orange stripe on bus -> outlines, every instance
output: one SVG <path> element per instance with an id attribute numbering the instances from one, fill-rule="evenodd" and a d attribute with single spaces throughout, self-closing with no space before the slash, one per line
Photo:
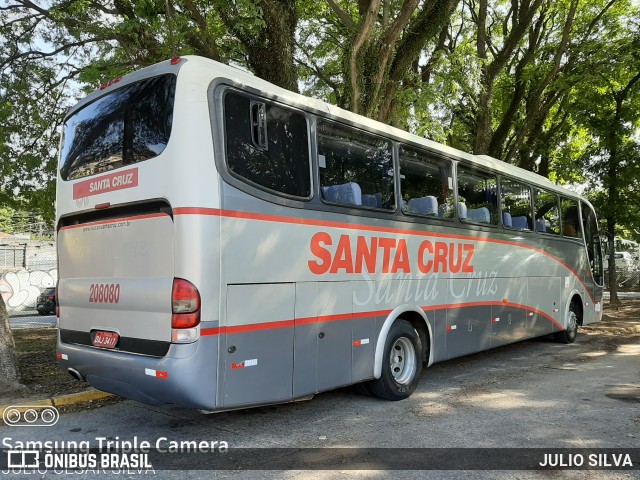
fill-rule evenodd
<path id="1" fill-rule="evenodd" d="M 214 216 L 281 223 L 334 228 L 363 231 L 399 234 L 472 241 L 519 247 L 534 251 L 550 258 L 559 263 L 570 271 L 580 282 L 591 299 L 595 302 L 594 298 L 579 274 L 561 259 L 538 248 L 512 241 L 465 235 L 429 232 L 391 227 L 383 227 L 361 224 L 290 217 L 220 209 L 193 207 L 178 207 L 173 210 L 174 215 L 195 215 Z"/>
<path id="2" fill-rule="evenodd" d="M 243 325 L 239 326 L 220 327 L 201 329 L 201 336 L 212 336 L 222 334 L 232 334 L 293 327 L 297 325 L 304 325 L 336 321 L 384 316 L 390 314 L 392 310 L 384 310 L 382 311 L 360 312 L 349 314 L 339 314 L 314 317 L 307 317 L 296 319 Z M 435 305 L 420 307 L 424 311 L 430 311 L 460 308 L 467 308 L 481 306 L 508 306 L 529 312 L 533 312 L 538 314 L 549 320 L 561 330 L 565 329 L 554 319 L 549 315 L 542 311 L 528 306 L 512 303 L 506 304 L 500 301 L 488 302 L 472 302 L 461 304 L 451 304 Z"/>

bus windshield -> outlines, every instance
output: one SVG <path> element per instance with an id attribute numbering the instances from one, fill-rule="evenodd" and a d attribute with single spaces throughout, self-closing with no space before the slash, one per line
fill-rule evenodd
<path id="1" fill-rule="evenodd" d="M 152 158 L 160 154 L 167 145 L 171 130 L 176 79 L 175 75 L 170 74 L 148 79 L 121 87 L 91 103 L 75 113 L 67 119 L 64 126 L 63 141 L 60 163 L 61 176 L 65 181 L 88 176 Z"/>

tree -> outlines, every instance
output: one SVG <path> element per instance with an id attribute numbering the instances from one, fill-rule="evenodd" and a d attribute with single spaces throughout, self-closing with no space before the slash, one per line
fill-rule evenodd
<path id="1" fill-rule="evenodd" d="M 406 124 L 406 115 L 397 101 L 405 90 L 416 88 L 416 84 L 409 79 L 420 70 L 427 72 L 431 66 L 429 61 L 419 63 L 423 57 L 430 57 L 432 53 L 425 50 L 431 45 L 436 50 L 443 48 L 439 39 L 448 26 L 459 0 L 437 0 L 422 2 L 415 0 L 361 0 L 356 3 L 327 0 L 328 8 L 322 8 L 319 14 L 312 9 L 306 11 L 300 37 L 306 44 L 298 44 L 302 57 L 301 64 L 307 76 L 316 76 L 331 93 L 330 98 L 342 107 L 385 123 Z M 323 36 L 316 33 L 324 30 Z"/>
<path id="2" fill-rule="evenodd" d="M 297 24 L 296 2 L 289 0 L 251 0 L 223 1 L 177 0 L 136 2 L 125 0 L 103 3 L 78 0 L 55 0 L 39 5 L 29 0 L 5 0 L 0 3 L 0 132 L 0 197 L 5 201 L 17 195 L 27 200 L 29 210 L 38 210 L 51 224 L 54 216 L 53 202 L 55 186 L 56 153 L 59 142 L 60 126 L 67 108 L 79 97 L 110 79 L 177 55 L 195 54 L 221 61 L 246 65 L 263 78 L 285 88 L 297 91 L 297 75 L 294 60 L 294 35 Z M 279 57 L 274 62 L 274 51 Z"/>
<path id="3" fill-rule="evenodd" d="M 451 115 L 448 143 L 462 149 L 493 156 L 547 176 L 554 173 L 553 163 L 557 160 L 557 146 L 566 141 L 570 134 L 570 117 L 568 111 L 571 88 L 582 81 L 586 63 L 584 45 L 597 39 L 604 24 L 611 18 L 617 18 L 624 10 L 621 0 L 566 0 L 559 2 L 527 0 L 510 2 L 507 8 L 499 2 L 476 1 L 468 0 L 463 6 L 459 23 L 462 38 L 452 53 L 452 59 L 439 74 L 444 85 L 443 91 L 455 90 L 447 84 L 454 83 L 459 94 L 449 102 Z"/>
<path id="4" fill-rule="evenodd" d="M 15 345 L 9 323 L 9 320 L 4 300 L 0 294 L 0 388 L 0 392 L 4 393 L 14 391 L 21 388 L 20 378 L 18 371 L 17 360 L 15 352 Z"/>
<path id="5" fill-rule="evenodd" d="M 592 79 L 596 88 L 591 91 L 591 95 L 581 97 L 579 101 L 582 106 L 584 121 L 593 134 L 596 141 L 594 152 L 587 166 L 589 171 L 601 179 L 604 192 L 599 207 L 606 221 L 606 230 L 611 238 L 615 237 L 617 228 L 624 217 L 628 217 L 629 213 L 638 210 L 628 206 L 636 205 L 640 198 L 639 188 L 640 162 L 640 143 L 636 130 L 640 124 L 640 35 L 636 31 L 636 36 L 632 38 L 625 36 L 609 43 L 609 50 Z M 609 254 L 609 283 L 611 291 L 611 303 L 618 303 L 615 273 L 615 258 Z M 592 114 L 596 108 L 599 115 Z"/>

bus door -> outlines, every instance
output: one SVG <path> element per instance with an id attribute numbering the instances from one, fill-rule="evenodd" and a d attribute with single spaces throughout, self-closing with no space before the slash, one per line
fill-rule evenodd
<path id="1" fill-rule="evenodd" d="M 295 296 L 295 283 L 275 283 L 273 284 L 250 284 L 228 285 L 227 290 L 225 337 L 223 354 L 225 359 L 224 366 L 223 404 L 224 408 L 249 404 L 282 402 L 292 399 L 293 351 L 294 333 L 293 325 Z"/>
<path id="2" fill-rule="evenodd" d="M 595 213 L 591 207 L 585 203 L 581 201 L 582 222 L 584 230 L 584 237 L 586 242 L 589 264 L 594 282 L 590 289 L 594 299 L 598 302 L 601 302 L 604 280 L 603 267 L 602 244 L 602 238 L 598 230 L 598 226 Z"/>

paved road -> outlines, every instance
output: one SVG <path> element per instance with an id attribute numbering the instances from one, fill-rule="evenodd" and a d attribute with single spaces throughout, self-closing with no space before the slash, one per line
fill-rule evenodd
<path id="1" fill-rule="evenodd" d="M 100 437 L 154 441 L 161 436 L 172 440 L 225 441 L 232 447 L 473 447 L 522 448 L 593 447 L 640 448 L 640 335 L 628 337 L 581 334 L 577 343 L 567 346 L 544 340 L 528 341 L 436 365 L 424 371 L 418 389 L 410 399 L 399 402 L 386 402 L 341 390 L 322 394 L 307 402 L 210 415 L 172 406 L 150 407 L 129 401 L 62 415 L 57 425 L 49 428 L 0 428 L 0 436 L 24 440 L 46 439 L 91 440 Z M 153 478 L 171 479 L 248 478 L 312 478 L 316 480 L 335 478 L 459 478 L 536 479 L 540 478 L 621 479 L 638 478 L 638 472 L 585 471 L 545 474 L 533 472 L 419 472 L 349 471 L 328 463 L 326 471 L 312 472 L 160 471 Z"/>
<path id="2" fill-rule="evenodd" d="M 618 292 L 618 297 L 621 299 L 632 299 L 636 300 L 640 299 L 640 292 L 634 291 L 635 292 L 624 291 L 620 291 L 622 292 Z M 604 297 L 605 301 L 608 301 L 609 297 L 609 293 L 610 292 L 606 291 L 604 293 Z"/>
<path id="3" fill-rule="evenodd" d="M 23 314 L 15 316 L 10 316 L 9 321 L 12 329 L 29 328 L 49 327 L 56 326 L 56 315 L 50 315 L 42 316 L 36 313 L 31 314 Z"/>

